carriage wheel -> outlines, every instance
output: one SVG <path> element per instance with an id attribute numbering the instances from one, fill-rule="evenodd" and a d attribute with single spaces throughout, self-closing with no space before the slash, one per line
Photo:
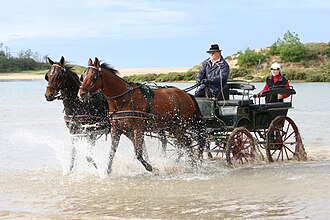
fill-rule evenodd
<path id="1" fill-rule="evenodd" d="M 226 155 L 227 162 L 230 164 L 241 164 L 248 163 L 254 160 L 255 156 L 255 145 L 253 137 L 247 129 L 243 127 L 240 127 L 233 130 L 230 135 L 227 142 Z"/>
<path id="2" fill-rule="evenodd" d="M 302 160 L 307 160 L 307 156 L 297 127 L 293 120 L 288 117 L 279 116 L 274 119 L 271 123 L 267 132 L 266 143 L 266 152 L 269 162 L 278 161 L 290 160 L 294 159 L 304 161 Z"/>

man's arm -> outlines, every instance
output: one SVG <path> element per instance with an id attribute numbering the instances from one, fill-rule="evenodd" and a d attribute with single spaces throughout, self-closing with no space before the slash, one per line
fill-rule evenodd
<path id="1" fill-rule="evenodd" d="M 202 65 L 201 69 L 198 71 L 196 79 L 196 83 L 201 83 L 203 79 L 206 79 L 206 65 L 204 61 L 202 64 Z"/>

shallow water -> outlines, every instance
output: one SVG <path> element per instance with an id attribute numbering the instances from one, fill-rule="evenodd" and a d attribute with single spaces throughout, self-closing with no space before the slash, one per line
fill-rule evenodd
<path id="1" fill-rule="evenodd" d="M 160 143 L 154 139 L 147 138 L 147 148 L 151 163 L 159 169 L 159 175 L 149 174 L 135 158 L 131 143 L 123 136 L 114 161 L 112 174 L 105 178 L 99 178 L 105 170 L 109 145 L 104 136 L 98 140 L 94 154 L 100 168 L 99 172 L 85 160 L 86 144 L 82 142 L 78 144 L 78 163 L 74 175 L 62 176 L 62 171 L 67 169 L 70 155 L 70 139 L 63 120 L 63 107 L 60 101 L 46 102 L 43 96 L 46 85 L 45 81 L 13 81 L 11 82 L 0 82 L 1 91 L 0 96 L 0 168 L 0 218 L 7 219 L 253 219 L 300 219 L 304 218 L 325 219 L 329 217 L 330 193 L 329 185 L 330 177 L 329 123 L 330 119 L 330 83 L 292 83 L 298 93 L 294 98 L 295 109 L 289 111 L 289 117 L 294 119 L 302 136 L 309 160 L 305 162 L 276 163 L 270 164 L 263 162 L 239 168 L 227 167 L 224 160 L 205 161 L 194 169 L 184 162 L 177 164 L 174 157 L 162 158 Z M 190 84 L 175 84 L 186 89 Z M 263 84 L 256 84 L 258 89 L 262 88 Z"/>

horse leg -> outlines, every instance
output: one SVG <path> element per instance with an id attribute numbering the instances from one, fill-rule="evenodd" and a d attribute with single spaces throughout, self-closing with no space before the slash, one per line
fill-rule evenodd
<path id="1" fill-rule="evenodd" d="M 210 145 L 207 138 L 208 135 L 205 121 L 203 117 L 202 113 L 194 96 L 190 95 L 195 104 L 195 111 L 193 117 L 192 126 L 192 130 L 197 132 L 197 141 L 199 148 L 199 159 L 203 159 L 203 156 L 204 148 L 206 148 L 208 155 L 209 158 L 212 158 L 212 155 L 210 151 Z"/>
<path id="2" fill-rule="evenodd" d="M 98 169 L 97 165 L 94 159 L 93 158 L 93 150 L 95 146 L 96 139 L 95 135 L 92 134 L 87 136 L 87 144 L 88 144 L 87 148 L 87 152 L 86 159 L 88 162 L 93 164 L 96 169 Z"/>
<path id="3" fill-rule="evenodd" d="M 167 139 L 165 135 L 165 131 L 163 130 L 162 130 L 157 134 L 159 134 L 161 143 L 162 145 L 162 153 L 166 158 L 166 149 L 167 149 L 166 147 L 167 143 Z"/>
<path id="4" fill-rule="evenodd" d="M 145 141 L 144 139 L 142 147 L 143 157 L 148 163 L 150 163 L 147 151 Z"/>
<path id="5" fill-rule="evenodd" d="M 131 140 L 132 141 L 134 146 L 135 152 L 137 158 L 142 164 L 145 168 L 146 170 L 152 172 L 153 169 L 151 165 L 143 158 L 144 152 L 144 147 L 143 149 L 144 141 L 144 133 L 141 131 L 134 130 L 132 133 L 128 134 L 128 136 Z"/>
<path id="6" fill-rule="evenodd" d="M 203 155 L 204 149 L 205 148 L 208 153 L 208 158 L 212 158 L 212 155 L 210 151 L 210 145 L 208 141 L 207 140 L 206 134 L 204 133 L 198 133 L 197 135 L 198 151 L 198 157 L 201 161 L 203 159 Z"/>
<path id="7" fill-rule="evenodd" d="M 109 158 L 108 167 L 106 171 L 107 175 L 110 174 L 114 157 L 119 144 L 119 140 L 120 140 L 121 133 L 120 133 L 114 129 L 111 129 L 111 150 L 110 148 Z"/>
<path id="8" fill-rule="evenodd" d="M 175 132 L 174 136 L 176 137 L 178 148 L 179 146 L 179 155 L 177 161 L 178 162 L 185 152 L 192 162 L 192 165 L 196 165 L 196 161 L 193 155 L 192 148 L 192 138 L 184 133 L 185 129 L 179 129 Z"/>
<path id="9" fill-rule="evenodd" d="M 76 154 L 77 154 L 76 150 L 76 146 L 75 145 L 77 141 L 77 137 L 71 136 L 71 143 L 72 147 L 71 154 L 71 159 L 70 163 L 69 172 L 68 174 L 74 173 L 73 172 L 76 165 Z"/>

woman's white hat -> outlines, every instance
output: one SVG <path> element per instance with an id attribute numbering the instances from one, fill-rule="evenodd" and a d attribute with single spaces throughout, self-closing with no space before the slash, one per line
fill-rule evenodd
<path id="1" fill-rule="evenodd" d="M 280 63 L 279 65 L 276 61 L 275 64 L 274 62 L 271 66 L 271 69 L 281 69 Z"/>

